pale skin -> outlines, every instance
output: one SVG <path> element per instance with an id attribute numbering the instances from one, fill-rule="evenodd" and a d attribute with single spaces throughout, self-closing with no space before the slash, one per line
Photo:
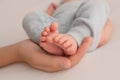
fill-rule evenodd
<path id="1" fill-rule="evenodd" d="M 71 68 L 80 62 L 86 53 L 88 49 L 92 43 L 93 42 L 91 37 L 86 37 L 83 42 L 82 44 L 78 49 L 75 55 L 69 56 L 70 57 L 58 56 L 50 55 L 39 47 L 39 46 L 30 40 L 29 39 L 27 40 L 22 41 L 15 44 L 0 48 L 0 67 L 3 67 L 9 64 L 15 63 L 24 62 L 28 64 L 34 68 L 44 71 L 51 72 L 59 71 L 63 70 L 67 70 L 67 69 Z M 111 36 L 112 29 L 111 22 L 108 20 L 106 23 L 104 30 L 103 29 L 101 40 L 98 47 L 100 47 L 106 44 L 109 40 Z"/>
<path id="2" fill-rule="evenodd" d="M 34 68 L 44 71 L 51 72 L 59 71 L 64 70 L 71 68 L 77 64 L 79 63 L 86 53 L 93 41 L 91 37 L 86 37 L 83 41 L 82 45 L 79 47 L 75 54 L 75 55 L 70 56 L 68 57 L 62 56 L 58 56 L 50 55 L 39 47 L 39 46 L 30 40 L 29 39 L 27 40 L 22 41 L 15 44 L 4 47 L 1 47 L 0 50 L 0 67 L 3 67 L 9 64 L 21 62 L 24 62 L 28 64 Z M 108 19 L 104 28 L 102 32 L 102 34 L 100 42 L 98 47 L 100 47 L 106 44 L 109 40 L 111 36 L 112 30 L 112 28 L 111 21 Z"/>
<path id="3" fill-rule="evenodd" d="M 63 70 L 69 69 L 70 68 L 77 64 L 85 54 L 87 50 L 92 43 L 92 38 L 88 37 L 84 40 L 84 41 L 82 45 L 78 50 L 75 55 L 69 57 L 59 56 L 50 55 L 41 49 L 38 45 L 34 43 L 30 40 L 26 40 L 12 45 L 0 48 L 0 67 L 2 67 L 12 63 L 24 62 L 37 69 L 38 69 L 49 72 L 53 72 Z"/>
<path id="4" fill-rule="evenodd" d="M 72 54 L 76 53 L 77 47 L 77 43 L 75 39 L 70 35 L 66 34 L 60 34 L 58 31 L 57 25 L 58 27 L 57 23 L 53 23 L 50 27 L 49 29 L 49 27 L 45 28 L 45 29 L 42 34 L 41 39 L 41 41 L 40 46 L 41 46 L 47 51 L 52 53 L 53 54 L 57 53 L 57 55 L 62 55 L 63 53 L 63 52 L 67 55 L 74 55 Z"/>

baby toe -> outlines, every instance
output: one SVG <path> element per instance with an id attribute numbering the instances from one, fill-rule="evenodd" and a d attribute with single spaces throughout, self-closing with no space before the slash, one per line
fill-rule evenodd
<path id="1" fill-rule="evenodd" d="M 47 27 L 43 30 L 49 33 L 50 32 L 50 28 L 48 27 Z"/>
<path id="2" fill-rule="evenodd" d="M 41 37 L 40 40 L 41 41 L 43 42 L 46 41 L 46 37 Z"/>
<path id="3" fill-rule="evenodd" d="M 43 31 L 41 35 L 44 36 L 48 36 L 48 32 L 44 31 Z"/>
<path id="4" fill-rule="evenodd" d="M 63 45 L 64 48 L 66 48 L 70 46 L 71 46 L 71 42 L 70 41 L 66 41 Z"/>
<path id="5" fill-rule="evenodd" d="M 63 44 L 68 40 L 66 37 L 62 37 L 62 39 L 61 37 L 58 43 L 62 45 Z"/>

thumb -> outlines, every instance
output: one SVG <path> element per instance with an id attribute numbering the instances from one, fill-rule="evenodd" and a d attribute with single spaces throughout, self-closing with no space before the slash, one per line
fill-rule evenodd
<path id="1" fill-rule="evenodd" d="M 79 63 L 80 59 L 81 60 L 88 50 L 93 41 L 94 40 L 90 37 L 86 37 L 83 41 L 82 45 L 79 47 L 77 53 L 74 55 L 69 57 L 69 58 L 71 62 L 71 67 L 72 67 L 78 63 Z"/>

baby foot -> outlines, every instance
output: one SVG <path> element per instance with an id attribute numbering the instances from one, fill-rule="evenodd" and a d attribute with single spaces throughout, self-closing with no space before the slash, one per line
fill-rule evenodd
<path id="1" fill-rule="evenodd" d="M 47 14 L 51 16 L 52 16 L 58 5 L 55 3 L 51 3 L 47 10 L 46 11 Z"/>
<path id="2" fill-rule="evenodd" d="M 67 34 L 60 34 L 56 36 L 52 39 L 54 40 L 56 45 L 57 45 L 63 49 L 65 54 L 68 55 L 74 55 L 76 53 L 77 47 L 77 42 L 76 41 L 71 35 Z"/>
<path id="3" fill-rule="evenodd" d="M 49 35 L 56 34 L 58 33 L 57 26 L 57 25 L 58 24 L 54 23 L 49 27 L 51 28 L 47 27 L 45 28 L 41 35 L 40 40 L 41 41 L 40 44 L 41 47 L 48 52 L 52 54 L 58 55 L 62 55 L 63 54 L 63 50 L 59 47 L 54 44 L 50 37 L 48 37 Z M 48 40 L 49 40 L 49 41 L 48 42 Z"/>

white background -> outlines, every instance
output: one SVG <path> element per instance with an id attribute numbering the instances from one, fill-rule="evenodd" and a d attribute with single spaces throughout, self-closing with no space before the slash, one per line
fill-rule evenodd
<path id="1" fill-rule="evenodd" d="M 6 67 L 2 68 L 0 68 L 0 80 L 120 80 L 120 37 L 120 15 L 120 1 L 118 0 L 109 0 L 110 5 L 111 9 L 111 14 L 110 16 L 113 23 L 113 34 L 111 39 L 109 43 L 103 47 L 91 53 L 86 55 L 80 63 L 73 68 L 66 71 L 63 71 L 55 73 L 48 73 L 44 72 L 34 69 L 29 66 L 25 64 L 18 64 L 10 65 Z M 27 36 L 22 28 L 22 20 L 26 13 L 33 10 L 44 10 L 48 7 L 45 5 L 47 5 L 52 1 L 56 1 L 54 0 L 11 0 L 0 0 L 0 47 L 8 45 L 27 39 Z"/>

